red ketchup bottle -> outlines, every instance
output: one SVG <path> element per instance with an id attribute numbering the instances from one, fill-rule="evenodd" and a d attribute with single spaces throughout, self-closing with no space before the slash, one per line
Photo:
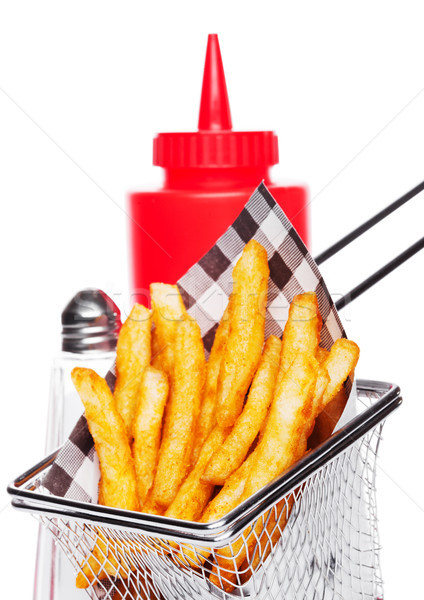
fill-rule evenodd
<path id="1" fill-rule="evenodd" d="M 229 102 L 218 38 L 215 33 L 208 36 L 198 127 L 197 132 L 159 133 L 153 142 L 153 164 L 164 168 L 165 178 L 162 189 L 131 193 L 129 197 L 134 302 L 148 303 L 150 282 L 175 283 L 188 269 L 204 255 L 236 218 L 254 190 L 263 180 L 306 244 L 308 239 L 307 189 L 302 186 L 285 186 L 274 184 L 270 178 L 270 168 L 278 162 L 278 138 L 273 131 L 233 131 Z"/>

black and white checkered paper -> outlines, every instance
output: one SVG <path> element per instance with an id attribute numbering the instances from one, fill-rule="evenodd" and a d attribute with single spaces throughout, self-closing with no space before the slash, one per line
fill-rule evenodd
<path id="1" fill-rule="evenodd" d="M 264 184 L 262 183 L 253 194 L 238 217 L 210 250 L 177 282 L 187 310 L 197 321 L 200 326 L 206 352 L 210 352 L 216 331 L 232 290 L 232 271 L 246 244 L 253 238 L 262 244 L 267 251 L 270 271 L 266 317 L 265 338 L 272 334 L 281 337 L 288 314 L 289 306 L 295 295 L 308 291 L 316 293 L 323 322 L 321 337 L 321 345 L 329 349 L 336 339 L 345 336 L 341 322 L 319 269 L 295 230 Z M 82 501 L 97 502 L 97 486 L 99 475 L 97 458 L 85 418 L 82 416 L 43 481 L 43 486 L 56 495 Z M 114 377 L 112 371 L 108 377 L 108 383 L 113 389 Z"/>

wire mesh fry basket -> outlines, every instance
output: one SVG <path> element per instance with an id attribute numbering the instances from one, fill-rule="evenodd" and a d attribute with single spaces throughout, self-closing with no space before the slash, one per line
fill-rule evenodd
<path id="1" fill-rule="evenodd" d="M 94 599 L 116 599 L 161 598 L 170 599 L 257 598 L 268 600 L 287 598 L 303 598 L 382 599 L 375 494 L 376 458 L 384 420 L 401 402 L 399 387 L 392 384 L 361 380 L 357 386 L 359 414 L 322 444 L 308 454 L 283 475 L 250 498 L 222 519 L 210 524 L 194 523 L 78 502 L 52 495 L 43 488 L 40 481 L 55 460 L 56 452 L 15 480 L 8 488 L 14 507 L 30 512 L 41 520 L 74 566 L 79 584 Z"/>

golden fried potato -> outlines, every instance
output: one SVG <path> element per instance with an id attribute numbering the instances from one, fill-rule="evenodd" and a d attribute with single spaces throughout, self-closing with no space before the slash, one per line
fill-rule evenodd
<path id="1" fill-rule="evenodd" d="M 307 440 L 314 427 L 315 421 L 322 409 L 322 403 L 324 394 L 330 381 L 330 378 L 327 370 L 322 364 L 319 369 L 313 396 L 310 416 L 308 425 L 304 429 L 303 433 L 304 441 L 304 447 L 306 450 Z"/>
<path id="2" fill-rule="evenodd" d="M 260 519 L 255 528 L 255 535 L 258 540 L 257 544 L 253 539 L 248 544 L 246 559 L 241 567 L 241 580 L 243 584 L 248 580 L 260 563 L 264 562 L 279 540 L 288 521 L 295 499 L 295 493 L 291 493 L 289 497 L 286 497 L 281 500 L 269 511 Z M 293 463 L 302 458 L 305 453 L 305 447 L 300 444 L 295 451 Z M 233 581 L 235 584 L 235 577 Z"/>
<path id="3" fill-rule="evenodd" d="M 210 501 L 202 515 L 200 521 L 203 523 L 213 522 L 221 518 L 235 508 L 239 503 L 244 490 L 247 479 L 255 457 L 254 452 L 252 452 L 235 472 L 227 479 L 219 493 Z"/>
<path id="4" fill-rule="evenodd" d="M 253 453 L 252 465 L 240 501 L 245 500 L 279 475 L 293 464 L 298 458 L 298 442 L 311 414 L 313 395 L 318 374 L 319 365 L 315 358 L 303 353 L 297 356 L 285 375 L 271 405 L 270 412 L 263 438 Z M 257 539 L 250 526 L 244 533 L 245 543 L 242 537 L 236 539 L 231 545 L 220 550 L 209 580 L 216 585 L 220 585 L 219 575 L 230 581 L 224 583 L 225 592 L 233 590 L 235 579 L 225 569 L 232 572 L 243 563 L 248 553 L 256 543 Z M 258 522 L 257 527 L 260 532 L 261 526 Z"/>
<path id="5" fill-rule="evenodd" d="M 138 404 L 132 426 L 132 435 L 134 439 L 132 447 L 132 452 L 134 460 L 137 484 L 137 493 L 141 508 L 142 507 L 153 484 L 158 458 L 161 436 L 162 419 L 168 395 L 168 383 L 166 374 L 151 367 L 146 367 L 138 391 Z"/>
<path id="6" fill-rule="evenodd" d="M 245 560 L 241 566 L 240 571 L 240 575 L 241 583 L 246 583 L 250 578 L 258 566 L 264 562 L 280 539 L 286 525 L 294 504 L 294 496 L 292 494 L 287 500 L 284 498 L 276 504 L 274 508 L 264 514 L 263 519 L 256 525 L 254 535 L 255 539 L 248 543 L 248 548 Z M 230 592 L 236 582 L 236 576 L 230 576 L 229 579 L 232 585 L 228 586 Z M 279 515 L 278 520 L 275 515 Z M 228 577 L 225 573 L 223 577 Z M 266 523 L 265 527 L 262 522 Z"/>
<path id="7" fill-rule="evenodd" d="M 312 433 L 308 438 L 308 448 L 314 448 L 330 437 L 346 406 L 348 398 L 346 391 L 343 386 L 332 400 L 331 400 L 317 417 L 315 421 Z"/>
<path id="8" fill-rule="evenodd" d="M 347 399 L 343 384 L 349 374 L 352 374 L 359 357 L 359 349 L 355 343 L 347 340 L 338 340 L 333 346 L 330 352 L 320 348 L 316 354 L 321 366 L 319 370 L 313 397 L 310 423 L 305 429 L 299 441 L 295 462 L 303 456 L 306 450 L 307 442 L 311 429 L 314 429 L 312 437 L 308 439 L 310 447 L 314 447 L 330 436 L 345 407 Z M 241 567 L 243 583 L 247 581 L 259 563 L 265 560 L 279 539 L 287 521 L 294 502 L 292 494 L 289 499 L 280 501 L 270 515 L 266 514 L 264 518 L 266 525 L 267 534 L 263 534 L 259 531 L 254 532 L 259 539 L 259 543 L 253 543 L 253 549 Z M 284 511 L 279 520 L 277 528 L 275 517 L 284 507 Z M 235 583 L 236 577 L 229 577 L 230 582 Z M 231 584 L 227 584 L 228 590 L 232 589 Z M 249 542 L 247 546 L 249 550 L 252 546 Z M 315 418 L 318 419 L 314 430 Z"/>
<path id="9" fill-rule="evenodd" d="M 82 564 L 76 578 L 76 587 L 80 589 L 87 589 L 92 582 L 104 580 L 110 577 L 119 577 L 122 579 L 127 579 L 129 571 L 135 570 L 135 565 L 123 543 L 119 539 L 108 540 L 106 535 L 102 530 L 98 529 L 95 544 L 93 549 Z"/>
<path id="10" fill-rule="evenodd" d="M 116 408 L 113 396 L 105 380 L 90 369 L 76 367 L 71 374 L 73 382 L 85 407 L 85 414 L 90 432 L 93 438 L 99 459 L 101 475 L 103 503 L 107 506 L 131 510 L 138 510 L 139 506 L 136 490 L 136 479 L 134 465 L 126 430 L 123 420 Z"/>
<path id="11" fill-rule="evenodd" d="M 323 348 L 319 347 L 317 348 L 316 357 L 321 366 L 328 357 L 329 353 L 329 351 Z"/>
<path id="12" fill-rule="evenodd" d="M 295 450 L 303 428 L 308 422 L 311 412 L 314 392 L 319 370 L 317 360 L 305 354 L 299 354 L 291 365 L 274 397 L 264 435 L 255 452 L 256 458 L 249 475 L 244 494 L 246 498 L 253 494 L 276 477 L 293 464 Z"/>
<path id="13" fill-rule="evenodd" d="M 150 288 L 151 299 L 153 314 L 153 322 L 155 326 L 153 334 L 153 349 L 154 355 L 153 366 L 165 372 L 168 377 L 169 385 L 172 386 L 172 381 L 174 366 L 174 346 L 175 334 L 178 324 L 186 318 L 186 311 L 177 286 L 160 283 L 151 283 Z"/>
<path id="14" fill-rule="evenodd" d="M 322 398 L 322 405 L 321 410 L 326 407 L 341 389 L 344 383 L 351 372 L 353 373 L 359 359 L 359 348 L 355 342 L 343 338 L 337 340 L 333 345 L 327 358 L 323 365 L 327 369 L 330 379 L 329 383 Z"/>
<path id="15" fill-rule="evenodd" d="M 208 436 L 216 424 L 216 396 L 218 379 L 219 373 L 225 350 L 229 329 L 229 316 L 231 309 L 231 300 L 226 309 L 219 325 L 216 331 L 214 341 L 206 368 L 206 380 L 194 437 L 194 444 L 192 456 L 192 467 L 196 464 L 202 447 Z"/>
<path id="16" fill-rule="evenodd" d="M 339 339 L 333 345 L 322 365 L 322 367 L 328 372 L 329 381 L 319 402 L 316 404 L 313 417 L 314 421 L 311 425 L 311 430 L 312 434 L 309 443 L 309 447 L 315 447 L 330 436 L 346 405 L 347 401 L 347 397 L 343 385 L 349 375 L 353 378 L 355 368 L 359 358 L 359 347 L 354 342 L 344 339 Z"/>
<path id="17" fill-rule="evenodd" d="M 85 413 L 89 429 L 94 441 L 100 464 L 101 478 L 99 486 L 99 502 L 107 506 L 122 508 L 130 510 L 138 510 L 139 505 L 136 493 L 135 472 L 128 439 L 124 423 L 116 408 L 113 396 L 105 380 L 90 369 L 74 368 L 71 377 L 85 407 Z M 85 588 L 96 579 L 103 579 L 110 575 L 124 577 L 131 563 L 125 558 L 125 552 L 110 551 L 105 535 L 99 530 L 97 539 L 92 551 L 82 565 L 76 580 L 77 587 Z"/>
<path id="18" fill-rule="evenodd" d="M 249 392 L 248 398 L 242 412 L 237 419 L 231 432 L 223 444 L 215 453 L 210 460 L 202 477 L 202 481 L 223 486 L 226 480 L 243 462 L 265 419 L 272 400 L 280 361 L 281 339 L 271 335 L 266 341 L 264 351 Z"/>
<path id="19" fill-rule="evenodd" d="M 158 504 L 165 509 L 172 503 L 189 467 L 193 445 L 193 432 L 199 411 L 205 376 L 205 360 L 203 344 L 199 327 L 195 321 L 187 318 L 179 323 L 175 336 L 174 347 L 174 363 L 173 382 L 166 410 L 165 420 L 157 470 L 152 495 L 153 502 Z"/>
<path id="20" fill-rule="evenodd" d="M 158 505 L 152 498 L 153 487 L 152 489 L 146 500 L 141 508 L 141 512 L 148 514 L 152 514 L 161 516 L 165 513 L 164 512 L 163 508 Z"/>
<path id="21" fill-rule="evenodd" d="M 276 387 L 278 388 L 286 372 L 296 357 L 300 353 L 306 353 L 310 356 L 315 356 L 319 347 L 320 335 L 322 320 L 318 308 L 318 301 L 315 293 L 309 292 L 295 296 L 290 305 L 288 319 L 284 329 L 279 372 Z"/>
<path id="22" fill-rule="evenodd" d="M 230 432 L 230 428 L 226 429 L 216 426 L 209 435 L 202 448 L 197 462 L 193 469 L 182 484 L 177 494 L 172 503 L 166 511 L 165 516 L 192 521 L 198 520 L 202 514 L 206 505 L 212 495 L 215 485 L 208 483 L 202 483 L 201 478 L 205 468 L 211 457 L 222 444 Z"/>
<path id="23" fill-rule="evenodd" d="M 314 432 L 313 438 L 309 441 L 309 447 L 314 447 L 329 437 L 336 423 L 340 417 L 346 404 L 347 400 L 343 385 L 347 377 L 354 372 L 359 356 L 359 348 L 355 343 L 344 339 L 335 341 L 330 352 L 324 351 L 317 354 L 322 360 L 315 389 L 309 426 L 305 430 L 301 443 L 302 447 L 306 447 L 310 436 Z M 316 422 L 319 418 L 320 424 L 315 433 Z M 331 406 L 326 418 L 327 406 Z"/>
<path id="24" fill-rule="evenodd" d="M 135 411 L 137 390 L 145 368 L 149 365 L 151 358 L 151 311 L 139 304 L 135 304 L 126 320 L 122 326 L 118 337 L 116 359 L 116 381 L 114 395 L 116 406 L 124 421 L 128 435 L 131 439 L 131 429 Z"/>
<path id="25" fill-rule="evenodd" d="M 224 485 L 217 495 L 209 502 L 201 517 L 200 522 L 207 523 L 219 520 L 238 505 L 244 489 L 246 481 L 252 462 L 252 453 L 243 463 L 226 481 Z M 203 548 L 198 547 L 195 552 L 193 549 L 183 546 L 177 556 L 181 563 L 196 568 L 205 562 L 211 553 L 211 549 L 207 547 Z"/>
<path id="26" fill-rule="evenodd" d="M 230 327 L 224 357 L 222 362 L 218 379 L 217 396 L 217 422 L 222 427 L 232 426 L 241 412 L 247 391 L 257 368 L 260 358 L 264 341 L 265 313 L 269 272 L 266 250 L 256 240 L 251 240 L 245 247 L 242 254 L 233 271 L 232 311 L 230 317 Z"/>
<path id="27" fill-rule="evenodd" d="M 100 479 L 98 485 L 98 498 L 97 503 L 100 505 L 105 505 L 104 501 L 103 492 L 103 486 L 101 478 Z"/>

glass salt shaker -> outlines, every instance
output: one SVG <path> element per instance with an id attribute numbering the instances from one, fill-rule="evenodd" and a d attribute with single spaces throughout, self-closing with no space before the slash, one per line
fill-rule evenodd
<path id="1" fill-rule="evenodd" d="M 113 364 L 118 334 L 121 325 L 119 309 L 109 296 L 99 289 L 84 289 L 74 296 L 62 312 L 62 350 L 54 360 L 52 368 L 46 441 L 46 451 L 48 455 L 64 443 L 83 411 L 82 403 L 72 383 L 70 373 L 75 366 L 93 368 L 99 375 L 104 376 Z M 75 576 L 71 565 L 61 550 L 57 547 L 48 531 L 40 525 L 37 552 L 33 600 L 81 600 L 86 597 L 86 591 L 75 589 Z"/>

